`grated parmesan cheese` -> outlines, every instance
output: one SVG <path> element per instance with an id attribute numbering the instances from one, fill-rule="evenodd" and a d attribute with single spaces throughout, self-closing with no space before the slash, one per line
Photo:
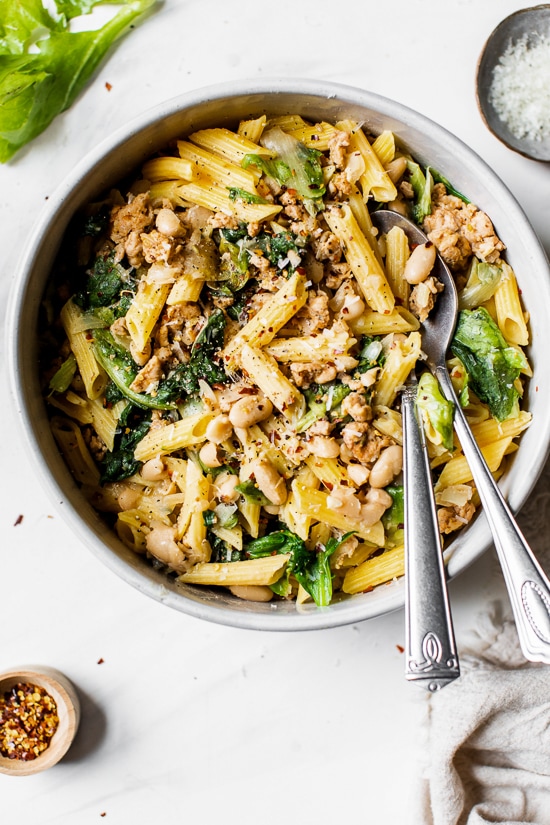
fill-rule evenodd
<path id="1" fill-rule="evenodd" d="M 500 119 L 505 123 L 516 138 L 539 141 L 550 137 L 550 37 L 538 35 L 536 40 L 530 39 L 525 35 L 515 42 L 510 41 L 493 72 L 489 99 Z"/>

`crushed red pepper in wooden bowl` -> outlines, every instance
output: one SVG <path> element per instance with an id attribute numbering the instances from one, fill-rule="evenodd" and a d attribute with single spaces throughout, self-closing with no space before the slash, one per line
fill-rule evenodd
<path id="1" fill-rule="evenodd" d="M 15 776 L 32 775 L 50 768 L 62 759 L 73 742 L 80 721 L 80 703 L 76 688 L 64 674 L 53 668 L 46 666 L 26 665 L 0 673 L 0 773 Z"/>
<path id="2" fill-rule="evenodd" d="M 44 688 L 33 684 L 20 682 L 15 685 L 0 698 L 0 753 L 7 758 L 28 761 L 35 759 L 49 746 L 52 737 L 58 728 L 59 720 L 56 702 Z"/>

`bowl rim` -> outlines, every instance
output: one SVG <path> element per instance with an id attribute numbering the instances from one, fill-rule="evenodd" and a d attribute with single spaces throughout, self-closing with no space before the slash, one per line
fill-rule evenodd
<path id="1" fill-rule="evenodd" d="M 10 385 L 12 396 L 23 425 L 24 441 L 31 460 L 38 458 L 39 473 L 48 496 L 66 523 L 104 564 L 130 585 L 154 599 L 193 617 L 224 625 L 245 629 L 294 631 L 331 628 L 373 618 L 403 608 L 404 588 L 394 581 L 363 600 L 359 594 L 328 608 L 303 609 L 285 615 L 274 610 L 265 613 L 228 610 L 199 599 L 195 601 L 180 590 L 176 592 L 152 580 L 117 556 L 85 522 L 75 505 L 67 500 L 65 490 L 57 483 L 42 457 L 39 439 L 26 409 L 24 388 L 18 372 L 19 340 L 18 321 L 31 272 L 49 226 L 82 177 L 96 167 L 104 156 L 118 150 L 138 132 L 181 110 L 211 102 L 221 102 L 249 95 L 288 95 L 310 96 L 317 101 L 326 98 L 369 109 L 390 121 L 396 121 L 420 133 L 430 128 L 430 140 L 436 145 L 442 145 L 468 165 L 473 176 L 481 176 L 493 197 L 503 199 L 514 207 L 516 219 L 524 229 L 531 259 L 539 267 L 549 268 L 548 259 L 522 208 L 512 193 L 486 162 L 463 141 L 433 120 L 401 103 L 373 92 L 350 85 L 309 79 L 264 78 L 250 81 L 233 81 L 201 87 L 166 100 L 144 111 L 106 137 L 82 159 L 60 183 L 43 208 L 17 267 L 8 307 L 6 331 Z M 513 489 L 508 489 L 508 502 L 514 513 L 525 502 L 543 469 L 550 447 L 550 421 L 538 422 L 544 447 L 534 456 L 529 479 L 518 479 Z M 472 549 L 458 561 L 450 554 L 448 568 L 450 578 L 462 571 L 490 546 L 491 537 L 484 513 L 480 513 L 475 522 L 475 535 L 480 549 Z M 506 494 L 506 478 L 501 486 Z M 550 293 L 546 287 L 550 306 Z"/>
<path id="2" fill-rule="evenodd" d="M 80 701 L 75 687 L 65 674 L 55 668 L 42 665 L 20 665 L 0 673 L 0 695 L 19 682 L 33 684 L 46 690 L 56 702 L 59 719 L 59 725 L 48 746 L 38 757 L 30 761 L 13 760 L 0 754 L 0 773 L 13 776 L 33 775 L 53 767 L 65 756 L 71 745 L 77 732 L 80 720 Z"/>

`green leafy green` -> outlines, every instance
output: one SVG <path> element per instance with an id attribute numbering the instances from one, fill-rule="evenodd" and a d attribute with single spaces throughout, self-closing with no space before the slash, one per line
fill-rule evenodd
<path id="1" fill-rule="evenodd" d="M 485 308 L 480 307 L 474 310 L 462 310 L 459 314 L 457 326 L 451 345 L 452 352 L 460 359 L 470 379 L 470 385 L 480 400 L 488 405 L 492 415 L 501 422 L 512 414 L 519 395 L 515 382 L 526 365 L 525 357 L 519 350 L 507 344 L 499 328 Z"/>
<path id="2" fill-rule="evenodd" d="M 135 425 L 122 428 L 117 436 L 115 443 L 115 449 L 111 452 L 107 452 L 102 462 L 101 484 L 125 479 L 137 472 L 143 463 L 135 460 L 134 455 L 135 448 L 138 443 L 147 433 L 150 427 L 150 417 L 148 416 Z"/>
<path id="3" fill-rule="evenodd" d="M 439 172 L 431 167 L 430 168 L 431 173 L 435 183 L 441 183 L 446 187 L 447 193 L 456 197 L 457 197 L 465 203 L 467 204 L 470 203 L 470 200 L 460 192 L 453 187 L 446 177 L 445 177 Z"/>
<path id="4" fill-rule="evenodd" d="M 322 198 L 326 191 L 322 167 L 320 162 L 321 152 L 307 147 L 299 141 L 276 126 L 264 134 L 262 144 L 276 153 L 276 158 L 268 158 L 255 154 L 246 154 L 242 161 L 242 166 L 247 169 L 251 164 L 257 167 L 265 174 L 277 180 L 280 184 L 296 191 L 298 195 L 306 201 L 306 205 L 314 212 L 322 208 Z"/>
<path id="5" fill-rule="evenodd" d="M 227 375 L 221 366 L 215 360 L 216 353 L 223 348 L 225 323 L 225 317 L 222 310 L 215 309 L 209 317 L 205 325 L 197 337 L 193 345 L 189 362 L 178 365 L 167 378 L 160 382 L 156 392 L 155 400 L 169 405 L 185 396 L 200 395 L 200 378 L 210 384 L 223 383 L 229 380 Z"/>
<path id="6" fill-rule="evenodd" d="M 98 361 L 124 397 L 128 398 L 135 405 L 143 409 L 174 409 L 176 405 L 158 397 L 142 393 L 137 393 L 129 388 L 137 374 L 138 369 L 129 352 L 117 343 L 109 331 L 99 329 L 94 331 L 93 350 Z"/>
<path id="7" fill-rule="evenodd" d="M 235 486 L 236 491 L 246 498 L 249 502 L 264 505 L 271 503 L 252 480 L 249 479 Z"/>
<path id="8" fill-rule="evenodd" d="M 247 203 L 260 204 L 265 204 L 269 202 L 260 196 L 237 187 L 228 187 L 230 200 L 234 201 L 241 200 Z"/>
<path id="9" fill-rule="evenodd" d="M 296 431 L 300 433 L 304 432 L 318 420 L 338 410 L 343 400 L 351 391 L 350 387 L 343 383 L 337 381 L 320 385 L 314 384 L 309 388 L 305 389 L 303 393 L 306 399 L 308 409 L 304 415 L 296 424 Z"/>
<path id="10" fill-rule="evenodd" d="M 278 582 L 271 586 L 274 591 L 280 595 L 286 595 L 289 587 L 289 581 L 291 574 L 313 599 L 316 605 L 320 607 L 329 605 L 332 598 L 332 574 L 330 568 L 330 557 L 335 551 L 353 533 L 348 533 L 337 539 L 332 537 L 325 546 L 315 551 L 309 551 L 306 547 L 304 541 L 291 531 L 283 529 L 254 540 L 245 547 L 245 555 L 249 558 L 257 558 L 275 554 L 290 554 L 290 559 L 284 574 Z"/>
<path id="11" fill-rule="evenodd" d="M 126 314 L 136 291 L 136 283 L 130 272 L 114 261 L 113 254 L 105 258 L 99 256 L 95 261 L 93 267 L 88 276 L 85 289 L 75 295 L 75 302 L 84 310 L 110 309 L 110 313 L 95 313 L 103 316 L 107 326 L 114 320 Z"/>
<path id="12" fill-rule="evenodd" d="M 259 248 L 264 254 L 271 264 L 279 269 L 286 268 L 282 264 L 287 261 L 290 250 L 300 255 L 300 250 L 305 243 L 290 231 L 284 231 L 279 233 L 271 234 L 264 232 L 260 233 L 254 240 L 254 248 Z M 291 265 L 288 270 L 293 271 L 293 267 Z"/>
<path id="13" fill-rule="evenodd" d="M 386 538 L 385 544 L 386 548 L 396 546 L 403 543 L 404 539 L 404 521 L 405 517 L 404 508 L 404 489 L 403 485 L 390 485 L 383 489 L 392 497 L 392 505 L 386 510 L 381 519 L 384 527 Z"/>
<path id="14" fill-rule="evenodd" d="M 105 231 L 109 223 L 111 208 L 106 202 L 94 214 L 89 216 L 84 222 L 83 229 L 83 234 L 94 237 L 98 236 L 104 231 Z"/>
<path id="15" fill-rule="evenodd" d="M 0 0 L 0 162 L 6 162 L 21 148 L 40 134 L 56 116 L 72 104 L 117 38 L 126 32 L 132 24 L 155 4 L 157 0 L 128 0 L 122 4 L 117 0 L 56 0 L 57 14 L 48 12 L 40 0 Z M 95 31 L 70 31 L 70 19 L 89 13 L 98 5 L 116 5 L 121 6 L 109 21 Z"/>
<path id="16" fill-rule="evenodd" d="M 234 548 L 228 543 L 215 534 L 210 528 L 207 528 L 207 538 L 211 548 L 211 557 L 209 561 L 219 563 L 235 562 L 245 559 L 244 551 L 240 551 Z"/>
<path id="17" fill-rule="evenodd" d="M 474 258 L 471 265 L 468 279 L 464 287 L 460 292 L 458 296 L 459 300 L 459 309 L 472 309 L 488 301 L 494 294 L 500 282 L 502 275 L 502 268 L 499 266 L 480 261 L 476 258 Z"/>
<path id="18" fill-rule="evenodd" d="M 358 356 L 359 363 L 355 369 L 355 371 L 361 374 L 375 367 L 382 367 L 386 359 L 386 355 L 381 342 L 381 336 L 372 336 L 364 335 L 361 340 L 360 349 Z"/>
<path id="19" fill-rule="evenodd" d="M 232 241 L 226 238 L 224 229 L 221 234 L 219 249 L 221 256 L 220 266 L 217 281 L 221 281 L 229 287 L 231 294 L 239 291 L 245 286 L 249 279 L 249 261 L 250 255 L 243 243 L 243 239 L 239 238 Z"/>
<path id="20" fill-rule="evenodd" d="M 454 405 L 443 396 L 438 383 L 434 376 L 428 372 L 424 372 L 419 378 L 416 400 L 416 405 L 421 417 L 425 430 L 432 441 L 442 444 L 447 450 L 452 451 L 454 447 L 453 442 L 453 425 Z"/>
<path id="21" fill-rule="evenodd" d="M 63 393 L 68 389 L 76 373 L 77 365 L 76 359 L 73 353 L 71 353 L 52 377 L 49 383 L 49 388 L 52 393 L 54 392 Z"/>
<path id="22" fill-rule="evenodd" d="M 414 194 L 414 201 L 412 207 L 412 219 L 420 226 L 423 222 L 425 217 L 431 213 L 432 209 L 432 203 L 431 199 L 433 187 L 433 179 L 429 166 L 426 170 L 425 175 L 418 163 L 408 160 L 407 165 L 410 175 L 410 181 Z"/>

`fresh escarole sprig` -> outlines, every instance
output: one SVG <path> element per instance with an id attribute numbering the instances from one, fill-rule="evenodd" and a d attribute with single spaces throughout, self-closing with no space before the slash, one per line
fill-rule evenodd
<path id="1" fill-rule="evenodd" d="M 21 148 L 40 134 L 54 118 L 72 104 L 115 41 L 155 4 L 158 0 L 131 0 L 122 4 L 117 0 L 54 0 L 55 10 L 47 10 L 41 0 L 0 0 L 0 162 L 6 162 Z M 110 20 L 97 30 L 72 32 L 70 28 L 71 19 L 91 13 L 97 6 L 110 4 L 118 7 Z M 34 43 L 37 31 L 44 34 Z M 31 52 L 29 47 L 34 44 L 37 49 Z"/>
<path id="2" fill-rule="evenodd" d="M 498 327 L 485 308 L 481 307 L 474 310 L 462 310 L 459 314 L 457 326 L 451 345 L 452 352 L 459 358 L 468 374 L 470 386 L 481 401 L 487 404 L 494 418 L 501 421 L 513 414 L 520 394 L 515 382 L 527 365 L 525 357 L 522 352 L 507 343 Z"/>
<path id="3" fill-rule="evenodd" d="M 275 158 L 268 158 L 254 154 L 245 155 L 242 162 L 243 167 L 248 168 L 251 164 L 257 167 L 266 175 L 274 179 L 280 184 L 296 191 L 299 196 L 304 200 L 309 211 L 314 214 L 323 207 L 322 199 L 326 190 L 324 182 L 322 166 L 320 162 L 321 152 L 307 147 L 295 138 L 278 127 L 274 127 L 264 134 L 260 143 L 275 154 Z"/>
<path id="4" fill-rule="evenodd" d="M 290 558 L 283 576 L 270 587 L 277 595 L 286 596 L 290 589 L 290 576 L 294 577 L 319 607 L 328 606 L 332 598 L 332 575 L 330 567 L 330 557 L 353 533 L 347 533 L 340 537 L 329 539 L 326 544 L 313 551 L 307 549 L 303 540 L 289 530 L 278 530 L 249 543 L 245 549 L 247 558 L 257 558 L 276 554 L 289 554 Z"/>

